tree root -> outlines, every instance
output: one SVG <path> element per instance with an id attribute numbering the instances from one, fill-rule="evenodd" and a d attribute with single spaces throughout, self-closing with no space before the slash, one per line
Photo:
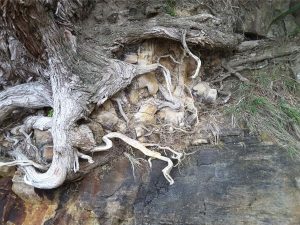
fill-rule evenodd
<path id="1" fill-rule="evenodd" d="M 181 164 L 181 160 L 183 156 L 183 154 L 178 152 L 167 146 L 160 146 L 159 144 L 151 143 L 144 143 L 142 144 L 146 147 L 157 147 L 157 148 L 165 151 L 166 150 L 167 150 L 173 153 L 174 154 L 170 157 L 173 159 L 174 159 L 178 160 L 177 164 L 173 166 L 176 167 L 180 162 Z M 165 153 L 166 155 L 166 152 Z M 151 165 L 150 166 L 151 168 Z"/>
<path id="2" fill-rule="evenodd" d="M 118 106 L 119 111 L 121 115 L 126 122 L 127 126 L 129 123 L 129 119 L 125 113 L 123 109 L 122 103 L 120 98 L 118 96 L 117 98 L 113 98 L 114 102 L 115 100 Z"/>
<path id="3" fill-rule="evenodd" d="M 27 184 L 37 188 L 50 189 L 60 186 L 64 182 L 66 178 L 67 172 L 67 167 L 63 166 L 66 162 L 66 157 L 59 157 L 56 155 L 54 155 L 52 164 L 51 164 L 50 168 L 47 166 L 41 165 L 30 160 L 24 155 L 19 147 L 17 147 L 12 154 L 16 159 L 15 161 L 3 163 L 1 161 L 0 166 L 21 166 L 22 170 L 25 172 L 24 181 Z M 40 173 L 36 172 L 35 168 L 42 170 L 48 170 L 44 173 Z"/>
<path id="4" fill-rule="evenodd" d="M 0 92 L 0 122 L 4 120 L 12 111 L 19 107 L 26 108 L 34 109 L 52 106 L 53 105 L 51 92 L 47 86 L 43 84 L 36 82 L 32 82 L 11 87 L 4 91 Z"/>
<path id="5" fill-rule="evenodd" d="M 182 64 L 176 60 L 171 54 L 167 54 L 169 55 L 164 55 L 159 57 L 157 61 L 159 63 L 160 63 L 160 59 L 163 58 L 167 58 L 167 57 L 171 58 L 174 63 L 177 64 Z"/>
<path id="6" fill-rule="evenodd" d="M 9 162 L 0 162 L 0 167 L 5 166 L 11 167 L 12 166 L 23 166 L 21 167 L 28 166 L 32 166 L 38 169 L 45 170 L 49 169 L 48 168 L 48 167 L 34 162 L 34 161 L 28 159 L 26 160 L 16 160 Z"/>
<path id="7" fill-rule="evenodd" d="M 233 60 L 229 62 L 230 67 L 236 67 L 242 65 L 251 63 L 255 63 L 266 60 L 273 59 L 286 56 L 289 55 L 300 52 L 300 47 L 298 46 L 290 46 L 290 47 L 285 49 L 282 51 L 278 51 L 274 53 L 266 53 L 259 56 L 250 57 L 250 58 L 248 57 L 244 59 Z"/>
<path id="8" fill-rule="evenodd" d="M 159 85 L 159 90 L 163 96 L 167 101 L 157 100 L 155 101 L 158 106 L 158 109 L 161 109 L 165 107 L 168 107 L 174 110 L 176 110 L 180 109 L 181 106 L 182 108 L 182 104 L 180 100 L 176 97 L 169 94 L 165 88 L 160 83 Z"/>
<path id="9" fill-rule="evenodd" d="M 25 131 L 28 131 L 34 129 L 42 130 L 42 131 L 50 129 L 52 126 L 52 119 L 51 117 L 39 116 L 29 116 L 31 117 L 27 117 L 24 122 L 24 127 Z"/>
<path id="10" fill-rule="evenodd" d="M 166 82 L 167 89 L 171 97 L 171 99 L 173 98 L 172 91 L 171 92 L 172 88 L 171 75 L 169 70 L 165 67 L 163 65 L 159 64 L 159 68 L 160 67 L 162 68 L 162 72 Z"/>
<path id="11" fill-rule="evenodd" d="M 94 162 L 92 158 L 92 157 L 89 156 L 78 151 L 79 150 L 74 150 L 75 158 L 74 163 L 74 167 L 73 169 L 75 173 L 79 171 L 80 166 L 79 162 L 79 158 L 84 159 L 88 161 L 88 163 L 93 164 Z"/>
<path id="12" fill-rule="evenodd" d="M 230 74 L 236 76 L 240 81 L 245 82 L 249 82 L 249 80 L 241 75 L 241 74 L 228 65 L 229 64 L 222 63 L 222 67 L 226 69 Z"/>
<path id="13" fill-rule="evenodd" d="M 108 150 L 112 147 L 112 143 L 110 139 L 113 138 L 118 138 L 120 139 L 129 145 L 141 151 L 142 153 L 151 158 L 154 158 L 162 160 L 168 163 L 167 167 L 166 167 L 162 170 L 163 174 L 170 184 L 171 186 L 174 182 L 174 181 L 170 175 L 170 171 L 174 166 L 172 160 L 169 158 L 161 155 L 161 153 L 154 151 L 150 150 L 143 145 L 142 143 L 136 140 L 130 138 L 123 134 L 116 132 L 111 132 L 113 133 L 109 133 L 103 137 L 103 141 L 105 142 L 105 146 L 100 146 L 93 149 L 92 152 Z M 179 153 L 173 150 L 170 150 L 176 155 L 176 159 L 180 160 L 181 156 L 183 156 Z"/>
<path id="14" fill-rule="evenodd" d="M 186 41 L 186 32 L 187 34 L 186 30 L 183 30 L 182 35 L 182 41 L 181 41 L 185 51 L 197 62 L 197 67 L 193 76 L 191 76 L 193 79 L 197 77 L 199 74 L 201 66 L 201 62 L 200 58 L 193 54 L 188 47 Z"/>
<path id="15" fill-rule="evenodd" d="M 77 150 L 77 154 L 79 158 L 87 160 L 89 164 L 90 162 L 90 164 L 94 163 L 94 159 L 93 161 L 92 157 L 89 156 L 78 151 Z"/>
<path id="16" fill-rule="evenodd" d="M 22 167 L 25 173 L 24 180 L 25 183 L 34 187 L 44 189 L 51 189 L 60 186 L 66 179 L 68 171 L 66 164 L 66 163 L 71 160 L 67 157 L 61 157 L 57 155 L 54 155 L 53 158 L 52 163 L 49 169 L 44 173 L 39 173 L 31 166 Z M 27 158 L 22 154 L 18 154 L 17 157 L 18 160 L 24 160 Z"/>
<path id="17" fill-rule="evenodd" d="M 135 181 L 136 179 L 135 171 L 135 167 L 136 167 L 140 168 L 142 164 L 141 163 L 140 161 L 146 161 L 145 159 L 141 158 L 135 158 L 131 155 L 125 152 L 124 155 L 130 162 L 131 163 L 132 171 L 134 179 Z"/>
<path id="18" fill-rule="evenodd" d="M 189 94 L 191 99 L 192 99 L 192 105 L 191 103 L 192 108 L 192 112 L 194 117 L 196 120 L 195 126 L 197 126 L 199 123 L 198 109 L 197 108 L 195 105 L 195 102 L 194 97 L 190 89 L 187 85 L 184 85 L 187 90 Z"/>

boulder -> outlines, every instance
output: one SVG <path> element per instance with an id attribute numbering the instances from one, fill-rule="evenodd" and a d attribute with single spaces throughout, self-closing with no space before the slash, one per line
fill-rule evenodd
<path id="1" fill-rule="evenodd" d="M 215 89 L 210 88 L 209 83 L 207 82 L 200 82 L 193 87 L 193 91 L 196 96 L 202 100 L 209 103 L 214 103 L 216 101 L 217 97 L 217 90 Z"/>

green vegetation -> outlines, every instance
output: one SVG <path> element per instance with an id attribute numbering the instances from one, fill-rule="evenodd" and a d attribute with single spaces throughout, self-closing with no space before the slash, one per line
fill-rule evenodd
<path id="1" fill-rule="evenodd" d="M 174 17 L 175 15 L 176 17 L 176 9 L 175 11 L 176 4 L 176 0 L 166 0 L 165 5 L 165 9 L 166 13 Z"/>
<path id="2" fill-rule="evenodd" d="M 241 83 L 238 87 L 233 95 L 235 98 L 234 102 L 228 107 L 226 108 L 226 112 L 234 116 L 241 124 L 244 123 L 251 132 L 258 133 L 260 134 L 262 139 L 266 139 L 266 136 L 273 142 L 278 144 L 289 151 L 290 154 L 300 156 L 300 85 L 290 76 L 287 68 L 283 68 L 279 66 L 275 66 L 271 69 L 269 68 L 262 72 L 251 72 L 247 78 L 250 80 L 250 83 Z"/>
<path id="3" fill-rule="evenodd" d="M 51 110 L 48 110 L 47 115 L 49 117 L 53 117 L 54 110 L 53 109 L 49 109 Z"/>

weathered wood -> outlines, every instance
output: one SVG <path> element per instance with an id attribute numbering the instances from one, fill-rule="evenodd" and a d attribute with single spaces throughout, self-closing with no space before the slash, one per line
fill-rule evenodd
<path id="1" fill-rule="evenodd" d="M 1 92 L 0 93 L 0 122 L 4 120 L 12 111 L 18 108 L 22 108 L 35 109 L 46 107 L 50 107 L 53 105 L 51 89 L 50 91 L 49 86 L 38 82 L 34 82 L 32 83 L 28 83 L 15 86 Z"/>

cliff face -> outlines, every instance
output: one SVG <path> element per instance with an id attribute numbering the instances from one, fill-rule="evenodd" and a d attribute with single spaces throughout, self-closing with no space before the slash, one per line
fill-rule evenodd
<path id="1" fill-rule="evenodd" d="M 290 156 L 287 151 L 274 144 L 272 137 L 264 134 L 254 136 L 241 129 L 208 128 L 208 133 L 220 137 L 219 141 L 213 141 L 211 136 L 202 133 L 196 129 L 192 132 L 185 131 L 185 136 L 176 136 L 170 126 L 170 130 L 161 129 L 151 137 L 144 129 L 139 140 L 143 142 L 159 142 L 158 135 L 169 146 L 179 151 L 185 149 L 187 153 L 181 163 L 172 170 L 171 175 L 175 182 L 170 186 L 161 171 L 166 166 L 165 162 L 153 160 L 151 169 L 146 160 L 140 160 L 135 165 L 122 154 L 133 150 L 116 141 L 117 146 L 107 152 L 91 154 L 95 163 L 90 167 L 82 162 L 77 180 L 65 184 L 59 188 L 47 191 L 34 188 L 24 184 L 22 173 L 14 168 L 0 167 L 0 224 L 31 225 L 73 224 L 130 225 L 225 225 L 229 224 L 246 225 L 300 225 L 300 159 Z M 191 58 L 183 60 L 186 53 L 183 49 L 179 33 L 165 32 L 147 29 L 153 26 L 163 26 L 174 29 L 191 31 L 187 37 L 191 50 L 199 55 L 202 61 L 201 71 L 202 77 L 196 82 L 190 81 L 186 83 L 194 87 L 184 95 L 195 97 L 195 103 L 203 126 L 211 125 L 208 114 L 214 114 L 228 102 L 236 106 L 251 93 L 250 89 L 244 92 L 244 96 L 237 96 L 237 86 L 243 82 L 243 76 L 261 81 L 264 89 L 270 88 L 273 96 L 280 96 L 281 90 L 275 85 L 287 77 L 294 82 L 289 83 L 291 90 L 300 90 L 295 82 L 300 79 L 300 59 L 299 38 L 283 39 L 293 33 L 300 24 L 300 12 L 289 15 L 268 29 L 274 17 L 297 3 L 296 0 L 253 1 L 235 0 L 218 1 L 210 0 L 175 1 L 169 0 L 141 1 L 143 0 L 94 1 L 86 0 L 89 10 L 83 5 L 78 12 L 71 7 L 69 12 L 72 16 L 77 42 L 92 49 L 98 49 L 118 59 L 137 65 L 139 56 L 147 65 L 150 58 L 154 63 L 162 57 L 163 64 L 172 72 L 172 80 L 177 80 L 174 74 L 184 73 L 190 75 L 194 71 L 195 63 Z M 162 118 L 170 117 L 168 123 L 174 122 L 177 111 L 166 111 L 162 117 L 139 110 L 138 100 L 159 95 L 158 89 L 161 79 L 157 80 L 152 73 L 147 79 L 140 78 L 125 90 L 125 96 L 130 100 L 123 106 L 129 118 L 138 118 L 132 114 L 138 112 L 153 124 L 154 120 L 159 125 Z M 101 117 L 96 113 L 89 124 L 92 132 L 78 141 L 76 148 L 82 149 L 96 143 L 101 145 L 103 134 L 109 130 L 128 129 L 130 134 L 136 132 L 135 127 L 128 128 L 123 118 L 116 117 L 120 110 L 113 102 Z M 36 128 L 33 133 L 33 142 L 42 154 L 42 159 L 49 163 L 53 156 L 53 139 L 50 131 L 40 131 Z M 6 130 L 0 126 L 0 153 L 4 155 L 12 148 L 12 141 L 2 135 Z M 207 86 L 216 91 L 215 100 L 206 104 L 204 96 L 198 94 Z M 275 68 L 277 75 L 271 79 L 263 79 L 262 75 L 270 75 L 268 69 L 262 73 L 255 72 L 265 68 Z M 144 158 L 142 154 L 134 152 L 136 159 Z M 234 71 L 223 65 L 225 61 L 234 68 Z M 175 61 L 173 55 L 181 59 L 185 64 Z M 184 101 L 184 112 L 190 114 Z M 103 69 L 99 66 L 95 66 L 97 72 Z M 3 74 L 13 74 L 13 69 Z M 62 26 L 70 26 L 60 21 Z M 0 72 L 0 81 L 4 78 Z M 189 79 L 183 77 L 183 83 Z M 178 149 L 187 145 L 191 147 Z M 198 81 L 201 85 L 195 88 Z"/>
<path id="2" fill-rule="evenodd" d="M 77 183 L 68 185 L 57 190 L 44 192 L 40 190 L 35 190 L 35 200 L 30 202 L 32 198 L 24 201 L 11 192 L 11 181 L 6 178 L 1 178 L 1 201 L 0 208 L 2 224 L 124 224 L 129 225 L 138 224 L 142 225 L 169 224 L 190 224 L 194 225 L 209 224 L 261 224 L 296 225 L 300 223 L 300 179 L 299 174 L 300 162 L 289 157 L 285 151 L 273 145 L 263 145 L 255 136 L 251 136 L 240 133 L 227 131 L 225 136 L 221 136 L 222 146 L 216 147 L 193 147 L 194 154 L 187 157 L 183 165 L 179 165 L 172 175 L 176 182 L 171 187 L 160 173 L 164 163 L 154 162 L 152 171 L 147 170 L 145 165 L 135 169 L 135 178 L 133 177 L 131 165 L 127 159 L 121 157 L 113 160 L 104 167 L 96 169 L 82 180 Z"/>

